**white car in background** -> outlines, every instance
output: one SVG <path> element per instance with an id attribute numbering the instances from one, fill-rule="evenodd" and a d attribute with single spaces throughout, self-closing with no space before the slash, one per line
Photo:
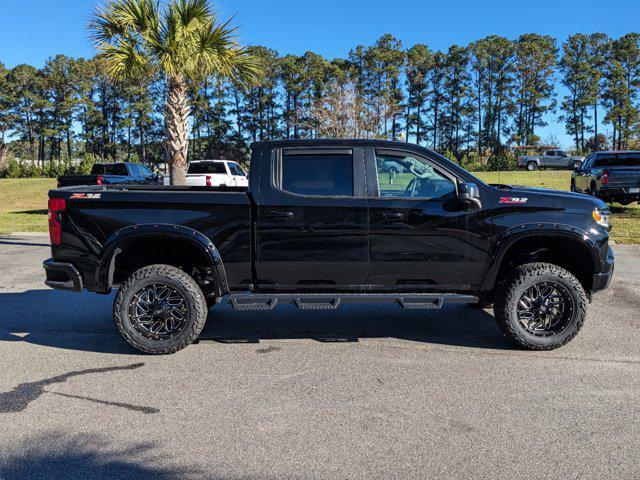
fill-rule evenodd
<path id="1" fill-rule="evenodd" d="M 237 162 L 226 160 L 202 160 L 200 161 L 193 161 L 189 163 L 186 180 L 188 185 L 193 186 L 203 186 L 218 187 L 222 186 L 235 187 L 248 187 L 248 178 L 245 172 Z"/>

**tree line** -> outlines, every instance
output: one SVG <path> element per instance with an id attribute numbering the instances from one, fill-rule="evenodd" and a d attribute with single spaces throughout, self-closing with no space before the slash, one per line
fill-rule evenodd
<path id="1" fill-rule="evenodd" d="M 246 159 L 251 142 L 269 139 L 296 138 L 377 138 L 412 142 L 430 147 L 462 163 L 502 167 L 510 146 L 539 144 L 541 130 L 553 116 L 563 123 L 576 151 L 583 152 L 593 149 L 638 147 L 640 135 L 640 34 L 631 33 L 616 39 L 597 33 L 572 35 L 560 45 L 550 36 L 526 33 L 515 40 L 493 35 L 464 46 L 454 45 L 441 52 L 421 43 L 407 48 L 395 37 L 387 33 L 372 45 L 354 47 L 346 58 L 328 59 L 316 53 L 283 56 L 263 45 L 247 49 L 259 64 L 259 79 L 250 85 L 214 75 L 187 81 L 190 109 L 190 159 L 226 157 Z M 80 60 L 57 54 L 40 69 L 25 64 L 9 69 L 0 64 L 0 158 L 9 146 L 13 155 L 44 167 L 45 163 L 90 155 L 101 160 L 137 160 L 149 163 L 163 162 L 163 117 L 168 87 L 161 76 L 143 75 L 125 80 L 113 80 L 101 56 Z M 610 136 L 603 135 L 603 123 Z"/>

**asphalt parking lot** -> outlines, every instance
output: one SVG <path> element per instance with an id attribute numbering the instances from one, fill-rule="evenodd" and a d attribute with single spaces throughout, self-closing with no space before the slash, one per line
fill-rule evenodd
<path id="1" fill-rule="evenodd" d="M 45 288 L 40 264 L 50 254 L 46 237 L 0 237 L 0 479 L 75 478 L 156 478 L 274 479 L 343 478 L 636 478 L 640 477 L 640 247 L 616 246 L 617 262 L 613 288 L 596 296 L 584 328 L 574 341 L 558 351 L 535 353 L 515 349 L 503 339 L 490 312 L 458 306 L 431 312 L 402 311 L 399 307 L 346 307 L 334 312 L 302 312 L 286 307 L 270 312 L 235 312 L 222 305 L 212 309 L 200 342 L 174 355 L 159 357 L 139 355 L 122 341 L 111 321 L 112 296 L 58 292 Z"/>

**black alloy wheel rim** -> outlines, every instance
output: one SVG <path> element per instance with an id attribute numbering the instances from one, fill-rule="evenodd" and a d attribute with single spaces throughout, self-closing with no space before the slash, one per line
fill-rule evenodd
<path id="1" fill-rule="evenodd" d="M 141 289 L 134 295 L 129 305 L 129 314 L 132 325 L 136 331 L 146 338 L 154 340 L 162 340 L 174 337 L 184 328 L 188 318 L 188 309 L 185 297 L 177 290 L 167 285 L 161 284 L 152 284 Z"/>
<path id="2" fill-rule="evenodd" d="M 527 332 L 533 335 L 544 337 L 561 333 L 569 324 L 573 316 L 573 300 L 568 290 L 563 286 L 554 282 L 540 282 L 526 289 L 518 300 L 517 309 L 518 321 Z"/>

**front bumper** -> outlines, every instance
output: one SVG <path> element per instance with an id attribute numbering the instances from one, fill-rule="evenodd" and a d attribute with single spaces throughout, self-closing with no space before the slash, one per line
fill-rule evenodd
<path id="1" fill-rule="evenodd" d="M 615 256 L 611 247 L 608 247 L 607 253 L 600 266 L 600 272 L 594 274 L 592 284 L 592 292 L 600 291 L 608 288 L 613 277 L 615 260 Z"/>
<path id="2" fill-rule="evenodd" d="M 79 292 L 83 290 L 84 286 L 82 275 L 73 264 L 65 262 L 57 262 L 52 259 L 48 259 L 42 263 L 46 273 L 45 285 L 55 289 Z"/>

